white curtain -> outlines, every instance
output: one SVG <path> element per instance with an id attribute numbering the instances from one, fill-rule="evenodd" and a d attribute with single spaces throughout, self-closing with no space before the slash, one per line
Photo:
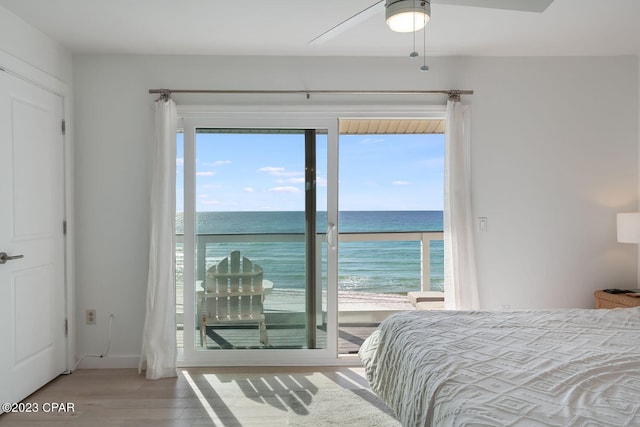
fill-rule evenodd
<path id="1" fill-rule="evenodd" d="M 478 290 L 476 272 L 472 202 L 471 197 L 470 132 L 470 107 L 464 105 L 454 97 L 450 97 L 447 104 L 445 142 L 445 180 L 444 203 L 444 257 L 445 281 L 444 288 L 446 309 L 471 310 L 479 308 Z"/>
<path id="2" fill-rule="evenodd" d="M 146 379 L 156 379 L 176 376 L 176 358 L 177 354 L 176 335 L 175 272 L 175 210 L 176 144 L 176 106 L 173 100 L 165 96 L 155 102 L 155 127 L 153 167 L 153 179 L 151 187 L 151 229 L 145 322 L 144 327 L 142 353 L 139 368 L 139 373 L 146 362 Z"/>

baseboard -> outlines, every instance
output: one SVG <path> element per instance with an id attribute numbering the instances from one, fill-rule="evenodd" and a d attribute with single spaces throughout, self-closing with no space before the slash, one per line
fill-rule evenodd
<path id="1" fill-rule="evenodd" d="M 107 356 L 102 358 L 96 357 L 87 357 L 81 360 L 75 369 L 126 369 L 133 368 L 137 369 L 139 365 L 140 356 Z M 301 360 L 276 362 L 272 361 L 262 366 L 361 366 L 361 362 L 355 354 L 353 355 L 340 355 L 338 358 L 329 360 L 325 359 L 307 358 Z M 184 360 L 177 360 L 177 368 L 192 367 L 231 366 L 247 366 L 247 362 L 243 360 L 237 360 L 235 363 L 227 361 L 227 363 L 214 363 L 210 360 L 185 362 Z"/>
<path id="2" fill-rule="evenodd" d="M 107 356 L 103 357 L 84 357 L 77 366 L 76 369 L 111 369 L 134 368 L 138 368 L 140 356 Z"/>

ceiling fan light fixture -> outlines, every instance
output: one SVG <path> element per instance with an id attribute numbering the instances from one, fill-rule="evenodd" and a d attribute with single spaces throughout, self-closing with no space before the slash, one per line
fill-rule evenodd
<path id="1" fill-rule="evenodd" d="M 386 10 L 386 21 L 391 30 L 398 32 L 411 32 L 418 31 L 425 27 L 430 18 L 430 1 L 422 0 L 418 1 L 414 0 L 386 0 L 385 6 Z"/>

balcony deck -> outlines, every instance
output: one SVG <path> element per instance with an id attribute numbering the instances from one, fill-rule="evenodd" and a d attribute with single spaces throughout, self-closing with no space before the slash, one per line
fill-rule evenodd
<path id="1" fill-rule="evenodd" d="M 340 354 L 353 354 L 357 352 L 361 344 L 377 327 L 380 321 L 392 313 L 416 309 L 410 304 L 406 295 L 390 294 L 380 294 L 360 292 L 339 292 L 339 313 L 338 349 Z M 207 348 L 212 350 L 230 348 L 261 348 L 257 326 L 235 326 L 207 327 Z M 271 346 L 281 348 L 300 348 L 305 341 L 305 331 L 302 326 L 268 325 L 268 333 Z M 291 312 L 303 312 L 304 302 L 300 293 L 274 292 L 265 302 L 265 311 L 274 313 Z M 326 339 L 326 331 L 319 327 L 317 335 L 319 343 L 323 346 Z M 178 346 L 183 347 L 183 337 L 182 330 L 178 330 Z M 178 290 L 178 302 L 183 300 Z"/>
<path id="2" fill-rule="evenodd" d="M 265 348 L 259 343 L 257 327 L 224 326 L 226 327 L 207 328 L 207 350 L 231 349 L 256 349 Z M 339 325 L 338 353 L 342 355 L 356 353 L 366 338 L 378 327 L 378 323 L 363 323 L 361 324 L 343 324 Z M 277 326 L 268 328 L 269 342 L 271 347 L 282 349 L 302 349 L 306 339 L 305 329 L 301 325 L 296 327 Z M 319 347 L 326 347 L 326 329 L 318 328 L 317 338 Z"/>

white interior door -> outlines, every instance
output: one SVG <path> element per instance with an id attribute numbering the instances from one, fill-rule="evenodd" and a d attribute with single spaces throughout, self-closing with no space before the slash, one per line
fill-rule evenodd
<path id="1" fill-rule="evenodd" d="M 0 402 L 18 402 L 65 370 L 66 337 L 65 328 L 65 290 L 63 221 L 64 217 L 64 184 L 63 137 L 61 129 L 62 101 L 60 97 L 10 75 L 0 71 L 0 340 Z"/>

